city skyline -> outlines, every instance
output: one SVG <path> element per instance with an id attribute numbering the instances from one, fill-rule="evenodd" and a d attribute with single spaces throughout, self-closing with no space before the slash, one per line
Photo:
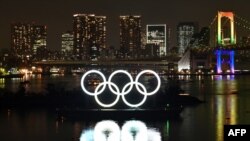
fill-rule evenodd
<path id="1" fill-rule="evenodd" d="M 247 19 L 250 19 L 250 17 L 247 13 L 249 2 L 232 2 L 228 3 L 227 1 L 223 0 L 215 2 L 194 0 L 190 1 L 180 1 L 182 0 L 167 2 L 163 0 L 149 1 L 138 0 L 134 1 L 130 0 L 122 1 L 109 0 L 103 1 L 78 0 L 73 2 L 68 0 L 63 2 L 56 0 L 49 2 L 48 0 L 40 1 L 29 0 L 17 1 L 3 1 L 0 5 L 0 14 L 3 20 L 0 21 L 0 48 L 10 48 L 10 24 L 16 22 L 26 22 L 28 23 L 34 21 L 38 24 L 48 25 L 48 48 L 59 50 L 61 49 L 61 34 L 68 30 L 72 30 L 72 22 L 73 20 L 72 15 L 78 13 L 94 14 L 99 15 L 107 16 L 107 44 L 108 46 L 112 45 L 119 49 L 119 15 L 141 15 L 142 19 L 142 27 L 146 29 L 146 24 L 166 24 L 170 26 L 171 30 L 171 47 L 176 45 L 176 27 L 179 22 L 184 22 L 188 21 L 199 22 L 200 27 L 208 26 L 217 13 L 218 10 L 227 11 L 232 10 L 238 15 Z"/>

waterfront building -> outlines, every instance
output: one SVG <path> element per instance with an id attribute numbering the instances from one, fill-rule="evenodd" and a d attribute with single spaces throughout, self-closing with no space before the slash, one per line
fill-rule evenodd
<path id="1" fill-rule="evenodd" d="M 34 42 L 32 50 L 33 50 L 33 55 L 36 55 L 37 53 L 37 49 L 41 47 L 45 47 L 46 49 L 47 45 L 47 27 L 43 25 L 34 25 L 33 28 L 34 28 L 33 35 L 33 40 Z"/>
<path id="2" fill-rule="evenodd" d="M 198 24 L 194 22 L 181 22 L 183 23 L 179 23 L 177 27 L 177 45 L 179 49 L 178 50 L 179 55 L 181 55 L 185 52 L 186 48 L 190 45 L 190 42 L 194 34 L 198 32 Z"/>
<path id="3" fill-rule="evenodd" d="M 36 58 L 36 56 L 38 48 L 43 47 L 45 47 L 46 49 L 47 43 L 47 29 L 45 25 L 36 25 L 32 23 L 15 23 L 11 25 L 11 49 L 12 55 L 16 57 L 22 61 L 20 62 L 24 62 L 29 61 L 35 58 Z"/>
<path id="4" fill-rule="evenodd" d="M 135 15 L 126 15 L 124 16 L 120 16 L 120 49 L 122 56 L 122 58 L 135 58 L 139 57 L 139 53 L 141 48 L 141 16 Z"/>
<path id="5" fill-rule="evenodd" d="M 97 51 L 98 53 L 97 57 L 99 56 L 100 52 L 106 48 L 106 16 L 97 16 L 93 14 L 74 14 L 73 17 L 73 51 L 75 59 L 81 60 L 86 59 L 88 60 L 92 58 L 90 57 L 96 56 L 96 54 L 90 54 L 93 52 L 97 53 L 95 52 Z M 93 48 L 96 49 L 96 50 L 92 51 L 93 47 L 94 46 L 98 48 Z"/>
<path id="6" fill-rule="evenodd" d="M 61 41 L 61 52 L 63 56 L 64 60 L 68 60 L 72 58 L 73 58 L 73 33 L 72 31 L 68 31 L 63 33 L 62 32 Z"/>
<path id="7" fill-rule="evenodd" d="M 147 28 L 147 43 L 150 44 L 155 44 L 160 46 L 159 49 L 159 56 L 162 57 L 166 56 L 169 49 L 169 43 L 170 31 L 166 24 L 148 24 L 146 30 Z"/>

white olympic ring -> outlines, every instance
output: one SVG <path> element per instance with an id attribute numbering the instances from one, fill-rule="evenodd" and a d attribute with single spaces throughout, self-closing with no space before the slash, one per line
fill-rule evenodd
<path id="1" fill-rule="evenodd" d="M 81 79 L 81 87 L 82 89 L 87 95 L 94 96 L 96 101 L 100 106 L 105 107 L 110 107 L 114 106 L 119 100 L 121 95 L 122 97 L 122 99 L 127 106 L 134 107 L 138 107 L 144 104 L 146 100 L 147 96 L 150 96 L 155 94 L 159 90 L 161 85 L 161 81 L 159 75 L 155 72 L 151 70 L 145 70 L 141 71 L 136 77 L 134 82 L 132 77 L 131 74 L 124 70 L 118 70 L 112 73 L 109 77 L 108 81 L 106 81 L 104 74 L 97 70 L 90 70 L 83 75 Z M 139 82 L 139 78 L 145 73 L 149 73 L 154 75 L 156 77 L 157 81 L 157 85 L 155 89 L 151 92 L 147 92 L 147 90 L 143 84 Z M 95 89 L 94 92 L 90 92 L 85 88 L 84 81 L 87 76 L 92 73 L 96 73 L 96 74 L 100 75 L 103 80 L 103 82 L 99 83 Z M 117 96 L 113 103 L 107 104 L 102 103 L 98 98 L 98 95 L 102 93 L 106 88 L 106 85 L 108 85 L 109 90 L 114 94 Z M 126 95 L 133 89 L 133 86 L 134 84 L 137 90 L 140 94 L 144 95 L 142 101 L 136 104 L 129 103 L 126 99 L 125 96 Z M 123 86 L 124 87 L 120 90 L 118 86 L 114 83 L 113 84 L 112 79 L 117 73 L 121 73 L 127 75 L 130 81 L 130 82 Z M 115 89 L 115 90 L 113 89 L 114 87 Z"/>

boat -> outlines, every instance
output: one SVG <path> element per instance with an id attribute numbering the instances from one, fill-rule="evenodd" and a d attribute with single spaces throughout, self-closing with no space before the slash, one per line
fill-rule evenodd
<path id="1" fill-rule="evenodd" d="M 64 72 L 64 70 L 56 67 L 52 67 L 52 69 L 51 67 L 49 71 L 50 73 L 51 74 L 63 74 Z"/>

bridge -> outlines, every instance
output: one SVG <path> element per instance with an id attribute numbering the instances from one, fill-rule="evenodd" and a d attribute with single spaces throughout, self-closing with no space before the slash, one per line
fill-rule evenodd
<path id="1" fill-rule="evenodd" d="M 189 69 L 192 71 L 202 68 L 210 69 L 215 71 L 215 73 L 220 74 L 230 70 L 231 75 L 235 73 L 235 56 L 237 52 L 247 51 L 250 50 L 250 45 L 245 45 L 241 43 L 237 43 L 237 37 L 235 25 L 236 25 L 240 28 L 245 31 L 250 31 L 250 23 L 246 19 L 242 18 L 231 11 L 224 12 L 219 10 L 217 14 L 209 25 L 210 33 L 216 33 L 214 34 L 210 34 L 210 46 L 194 45 L 190 44 L 187 48 L 183 56 L 178 63 L 178 67 L 179 71 L 183 69 Z M 230 28 L 224 29 L 226 24 L 229 24 Z M 217 20 L 217 24 L 215 24 L 216 22 Z M 208 33 L 204 33 L 204 35 Z"/>
<path id="2" fill-rule="evenodd" d="M 61 60 L 56 61 L 52 60 L 53 61 L 42 61 L 34 62 L 31 64 L 37 68 L 39 68 L 38 67 L 42 69 L 44 73 L 49 72 L 49 70 L 53 67 L 61 68 L 67 72 L 69 72 L 72 70 L 80 68 L 85 70 L 92 69 L 105 69 L 109 70 L 116 69 L 123 69 L 125 68 L 129 70 L 138 70 L 138 71 L 142 69 L 153 69 L 159 72 L 164 71 L 165 71 L 166 74 L 168 70 L 172 72 L 177 69 L 176 58 L 173 62 L 173 60 L 169 61 L 161 59 L 162 60 L 157 59 L 158 60 L 111 60 L 91 61 L 86 60 L 84 61 L 59 61 Z"/>

